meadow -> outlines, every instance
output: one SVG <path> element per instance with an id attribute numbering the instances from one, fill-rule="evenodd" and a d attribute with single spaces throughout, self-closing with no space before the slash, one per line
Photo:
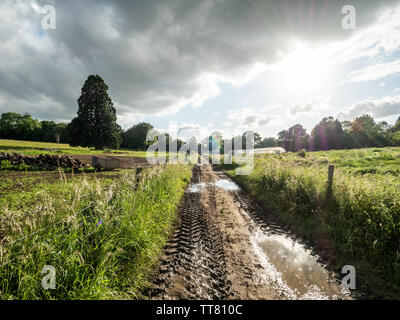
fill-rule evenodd
<path id="1" fill-rule="evenodd" d="M 191 177 L 191 167 L 183 165 L 168 165 L 143 169 L 96 173 L 92 174 L 67 175 L 61 171 L 47 179 L 44 173 L 32 173 L 2 172 L 0 186 L 0 299 L 127 299 L 140 298 L 143 289 L 147 287 L 148 278 L 158 260 L 161 251 L 177 220 L 177 208 L 185 188 Z M 56 273 L 54 290 L 45 290 L 41 284 L 43 277 L 42 270 L 45 265 L 53 266 Z"/>
<path id="2" fill-rule="evenodd" d="M 255 155 L 255 169 L 249 176 L 236 176 L 232 167 L 224 166 L 228 174 L 263 203 L 277 218 L 280 222 L 311 243 L 322 252 L 324 257 L 339 273 L 344 265 L 354 265 L 357 271 L 358 289 L 365 295 L 381 298 L 400 297 L 400 148 L 372 148 L 367 149 L 288 153 L 277 155 Z M 335 168 L 332 190 L 327 190 L 328 164 L 333 164 Z"/>
<path id="3" fill-rule="evenodd" d="M 13 153 L 19 153 L 24 155 L 33 156 L 41 154 L 48 154 L 53 155 L 66 154 L 71 155 L 78 154 L 94 154 L 113 153 L 116 155 L 138 157 L 146 157 L 146 151 L 137 151 L 125 149 L 113 150 L 96 150 L 93 148 L 76 147 L 72 147 L 68 144 L 56 143 L 40 142 L 30 141 L 16 140 L 12 140 L 0 139 L 0 152 Z"/>

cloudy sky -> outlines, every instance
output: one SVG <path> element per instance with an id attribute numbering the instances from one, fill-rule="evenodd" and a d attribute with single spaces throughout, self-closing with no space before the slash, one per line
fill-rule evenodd
<path id="1" fill-rule="evenodd" d="M 109 86 L 109 93 L 117 108 L 119 124 L 125 129 L 140 121 L 151 122 L 156 128 L 173 132 L 185 127 L 202 135 L 219 129 L 226 136 L 252 129 L 264 136 L 272 136 L 296 123 L 302 123 L 309 131 L 323 116 L 334 116 L 344 120 L 366 113 L 372 114 L 378 119 L 393 123 L 400 113 L 400 1 L 358 0 L 273 1 L 249 0 L 188 0 L 132 1 L 72 0 L 68 1 L 36 0 L 0 0 L 0 112 L 26 112 L 41 120 L 70 121 L 76 114 L 81 87 L 89 74 L 100 74 Z M 52 30 L 43 29 L 42 21 L 45 17 L 41 9 L 48 4 L 56 9 L 56 28 Z M 342 21 L 346 16 L 341 7 L 352 4 L 356 11 L 355 30 L 343 28 Z"/>

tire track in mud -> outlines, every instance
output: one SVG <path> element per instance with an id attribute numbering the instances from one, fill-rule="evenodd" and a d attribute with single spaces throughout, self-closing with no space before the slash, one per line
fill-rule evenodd
<path id="1" fill-rule="evenodd" d="M 194 193 L 186 190 L 179 209 L 180 225 L 165 247 L 164 254 L 157 276 L 153 281 L 154 286 L 151 288 L 149 296 L 154 299 L 223 299 L 227 297 L 229 289 L 229 284 L 226 280 L 226 266 L 221 233 L 213 218 L 202 205 L 200 199 L 200 193 Z M 191 184 L 195 184 L 200 182 L 201 171 L 199 166 L 194 166 Z M 216 202 L 215 195 L 211 201 Z"/>
<path id="2" fill-rule="evenodd" d="M 185 192 L 179 208 L 180 223 L 172 238 L 168 241 L 158 269 L 153 278 L 151 287 L 146 296 L 155 299 L 308 299 L 342 298 L 336 287 L 329 284 L 328 274 L 316 256 L 309 253 L 309 248 L 305 248 L 301 241 L 297 241 L 290 232 L 281 227 L 279 221 L 248 193 L 238 187 L 222 171 L 216 170 L 209 165 L 198 165 L 193 168 L 192 180 Z"/>

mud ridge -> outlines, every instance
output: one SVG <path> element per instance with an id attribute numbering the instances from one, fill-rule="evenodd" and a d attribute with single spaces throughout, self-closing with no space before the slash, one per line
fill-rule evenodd
<path id="1" fill-rule="evenodd" d="M 150 289 L 149 296 L 154 299 L 223 299 L 227 297 L 229 287 L 225 277 L 226 269 L 221 232 L 207 210 L 201 205 L 200 194 L 186 191 L 183 197 L 179 210 L 180 224 L 172 238 L 168 242 L 165 248 L 163 258 L 156 276 L 153 280 L 154 286 Z M 200 183 L 200 167 L 194 166 L 191 184 Z"/>

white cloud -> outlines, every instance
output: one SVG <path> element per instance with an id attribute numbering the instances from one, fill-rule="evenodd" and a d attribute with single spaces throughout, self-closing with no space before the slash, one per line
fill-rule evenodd
<path id="1" fill-rule="evenodd" d="M 371 58 L 383 53 L 390 54 L 400 49 L 400 32 L 399 28 L 400 14 L 400 6 L 398 5 L 388 9 L 378 11 L 378 18 L 374 23 L 360 31 L 353 34 L 355 35 L 340 43 L 334 43 L 330 46 L 338 48 L 335 58 L 335 62 L 345 62 L 362 57 L 367 57 Z"/>
<path id="2" fill-rule="evenodd" d="M 400 95 L 396 95 L 398 96 L 386 97 L 379 99 L 371 99 L 357 102 L 351 107 L 347 111 L 341 112 L 336 116 L 340 119 L 345 119 L 350 120 L 363 114 L 369 114 L 377 118 L 383 118 L 394 115 L 400 114 Z"/>
<path id="3" fill-rule="evenodd" d="M 268 111 L 269 107 L 259 109 L 251 108 L 242 108 L 228 111 L 228 119 L 233 120 L 239 123 L 239 127 L 245 129 L 253 129 L 255 130 L 262 127 L 268 126 L 275 127 L 281 125 L 283 122 L 280 117 L 269 115 Z"/>
<path id="4" fill-rule="evenodd" d="M 359 70 L 352 72 L 348 75 L 349 79 L 347 80 L 350 82 L 359 82 L 376 80 L 384 78 L 390 75 L 393 75 L 400 72 L 400 59 L 390 62 L 383 63 L 375 65 Z"/>
<path id="5" fill-rule="evenodd" d="M 292 107 L 289 109 L 289 113 L 293 115 L 295 115 L 299 113 L 310 113 L 317 110 L 327 109 L 329 106 L 329 104 L 331 96 L 329 95 L 323 95 L 325 96 L 321 96 L 311 99 L 305 100 L 298 102 Z"/>

